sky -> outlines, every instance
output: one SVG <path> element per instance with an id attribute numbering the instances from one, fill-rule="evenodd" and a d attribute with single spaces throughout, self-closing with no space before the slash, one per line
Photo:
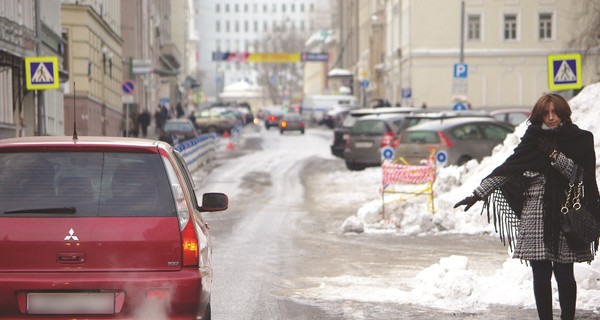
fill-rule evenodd
<path id="1" fill-rule="evenodd" d="M 478 202 L 467 212 L 463 211 L 464 207 L 453 209 L 454 204 L 472 193 L 482 179 L 509 156 L 527 128 L 524 122 L 488 157 L 478 163 L 475 159 L 461 167 L 452 166 L 440 169 L 434 185 L 436 214 L 430 214 L 423 196 L 399 202 L 392 201 L 384 206 L 392 223 L 381 221 L 382 206 L 380 196 L 373 192 L 381 180 L 381 168 L 370 168 L 355 172 L 333 172 L 324 177 L 324 181 L 336 181 L 336 185 L 352 185 L 353 189 L 337 196 L 365 199 L 364 204 L 339 227 L 344 232 L 363 232 L 367 233 L 388 232 L 410 235 L 426 235 L 446 232 L 460 234 L 483 234 L 498 238 L 485 214 L 481 215 L 482 201 Z M 358 301 L 385 301 L 418 304 L 450 310 L 470 310 L 485 309 L 492 304 L 503 304 L 535 309 L 530 268 L 517 259 L 512 259 L 507 247 L 507 260 L 492 273 L 469 268 L 469 259 L 459 253 L 442 258 L 438 263 L 424 269 L 411 281 L 412 285 L 409 290 L 402 290 L 393 285 L 397 279 L 365 278 L 346 277 L 333 279 L 322 279 L 322 285 L 308 293 L 317 299 L 350 299 Z M 588 86 L 577 96 L 569 101 L 573 112 L 572 121 L 581 128 L 594 133 L 597 159 L 600 155 L 600 83 Z M 575 263 L 575 275 L 578 286 L 577 309 L 600 311 L 600 256 L 591 263 Z M 554 307 L 559 308 L 556 284 L 553 279 Z M 348 284 L 352 284 L 354 290 L 339 290 Z M 402 195 L 386 195 L 386 200 L 391 200 Z M 403 217 L 400 212 L 411 212 Z M 414 191 L 420 186 L 410 186 Z M 440 231 L 438 226 L 443 226 L 444 231 Z"/>

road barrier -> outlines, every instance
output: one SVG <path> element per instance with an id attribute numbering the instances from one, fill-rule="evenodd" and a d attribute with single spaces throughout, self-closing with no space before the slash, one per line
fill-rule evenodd
<path id="1" fill-rule="evenodd" d="M 401 158 L 396 159 L 401 163 L 385 160 L 381 163 L 382 173 L 382 184 L 381 188 L 383 219 L 387 219 L 385 212 L 385 194 L 405 194 L 406 196 L 393 200 L 396 201 L 405 201 L 411 198 L 424 195 L 428 196 L 428 209 L 433 213 L 435 212 L 434 199 L 433 184 L 436 178 L 436 162 L 432 155 L 420 165 L 410 165 Z"/>
<path id="2" fill-rule="evenodd" d="M 196 170 L 215 158 L 215 154 L 217 149 L 220 135 L 213 133 L 208 133 L 186 141 L 179 143 L 174 146 L 173 148 L 181 153 L 190 171 Z"/>

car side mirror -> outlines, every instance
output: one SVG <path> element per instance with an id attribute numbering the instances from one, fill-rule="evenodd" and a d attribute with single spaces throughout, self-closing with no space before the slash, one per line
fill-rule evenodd
<path id="1" fill-rule="evenodd" d="M 197 209 L 202 212 L 207 212 L 222 211 L 228 209 L 228 196 L 223 193 L 204 193 L 202 196 L 202 205 Z"/>

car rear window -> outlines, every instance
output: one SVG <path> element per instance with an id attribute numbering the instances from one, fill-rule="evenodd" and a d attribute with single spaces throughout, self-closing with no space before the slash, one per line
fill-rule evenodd
<path id="1" fill-rule="evenodd" d="M 31 152 L 29 153 L 0 153 L 0 217 L 33 216 L 176 216 L 175 204 L 168 179 L 159 154 L 139 153 L 103 152 Z"/>
<path id="2" fill-rule="evenodd" d="M 406 131 L 402 134 L 400 142 L 403 143 L 439 143 L 439 137 L 437 133 L 433 131 Z"/>
<path id="3" fill-rule="evenodd" d="M 181 122 L 171 122 L 167 121 L 167 122 L 164 129 L 166 131 L 194 131 L 194 129 L 191 123 Z"/>
<path id="4" fill-rule="evenodd" d="M 387 126 L 383 121 L 379 120 L 362 120 L 356 122 L 352 128 L 351 133 L 353 135 L 360 135 L 375 136 L 384 135 L 387 130 Z"/>

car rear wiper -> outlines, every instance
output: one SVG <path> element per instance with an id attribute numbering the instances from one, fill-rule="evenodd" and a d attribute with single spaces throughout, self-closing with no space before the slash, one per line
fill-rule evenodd
<path id="1" fill-rule="evenodd" d="M 41 208 L 25 209 L 13 210 L 5 211 L 4 214 L 20 214 L 24 213 L 41 214 L 75 214 L 76 212 L 76 208 L 74 207 L 52 207 L 50 208 Z"/>

